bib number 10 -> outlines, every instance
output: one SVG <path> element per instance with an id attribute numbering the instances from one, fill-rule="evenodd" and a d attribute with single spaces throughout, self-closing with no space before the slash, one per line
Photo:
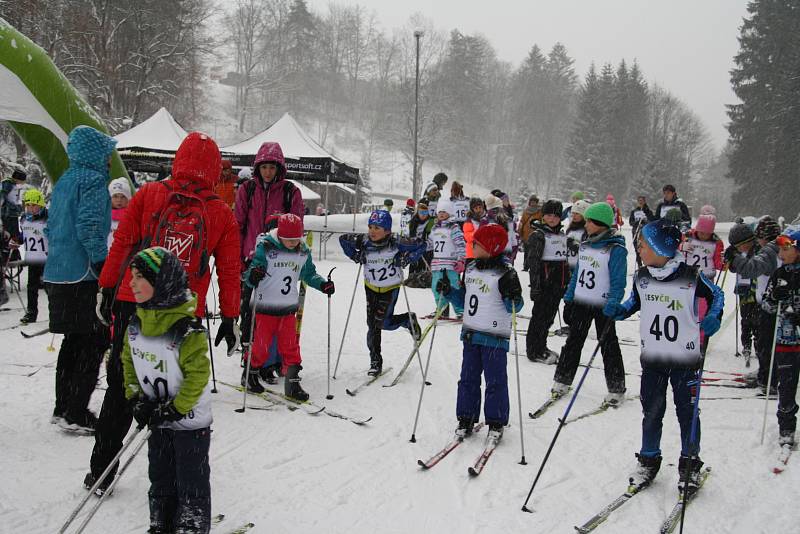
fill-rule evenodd
<path id="1" fill-rule="evenodd" d="M 657 341 L 660 341 L 662 336 L 669 342 L 675 342 L 678 337 L 679 328 L 677 318 L 674 316 L 669 315 L 664 317 L 662 323 L 662 318 L 660 314 L 656 314 L 650 326 L 649 332 L 654 336 Z"/>

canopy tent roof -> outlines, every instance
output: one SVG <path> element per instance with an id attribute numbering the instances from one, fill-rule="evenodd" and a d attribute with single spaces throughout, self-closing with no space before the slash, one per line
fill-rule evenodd
<path id="1" fill-rule="evenodd" d="M 130 129 L 115 136 L 118 142 L 117 150 L 141 155 L 149 153 L 172 153 L 176 152 L 184 138 L 188 135 L 187 131 L 180 126 L 165 108 L 163 106 L 149 118 Z"/>
<path id="2" fill-rule="evenodd" d="M 265 142 L 271 141 L 280 143 L 286 162 L 287 171 L 291 177 L 297 180 L 312 180 L 319 181 L 328 175 L 331 183 L 357 183 L 359 171 L 328 152 L 308 135 L 289 113 L 285 113 L 281 118 L 259 134 L 239 143 L 227 146 L 221 149 L 225 157 L 232 160 L 236 166 L 251 166 L 260 146 Z"/>
<path id="3" fill-rule="evenodd" d="M 304 201 L 315 201 L 321 200 L 321 196 L 309 188 L 305 186 L 301 183 L 294 180 L 290 180 L 294 185 L 298 187 L 301 193 L 301 196 Z"/>

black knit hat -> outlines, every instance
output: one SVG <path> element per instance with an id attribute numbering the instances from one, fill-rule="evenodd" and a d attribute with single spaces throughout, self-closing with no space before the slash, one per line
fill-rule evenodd
<path id="1" fill-rule="evenodd" d="M 171 308 L 186 302 L 191 298 L 191 293 L 188 288 L 187 276 L 183 266 L 178 258 L 163 247 L 151 247 L 143 250 L 136 254 L 130 264 L 131 268 L 135 268 L 154 288 L 154 293 L 151 299 L 138 305 L 143 308 L 154 309 Z"/>
<path id="2" fill-rule="evenodd" d="M 554 199 L 550 199 L 545 202 L 542 207 L 542 215 L 546 215 L 549 214 L 561 216 L 563 211 L 563 207 L 561 202 Z"/>
<path id="3" fill-rule="evenodd" d="M 439 172 L 433 177 L 432 181 L 436 184 L 439 189 L 442 189 L 444 185 L 448 181 L 448 177 L 445 173 L 441 172 Z"/>
<path id="4" fill-rule="evenodd" d="M 26 181 L 27 177 L 27 176 L 26 172 L 20 169 L 14 169 L 12 173 L 12 179 L 16 180 L 25 181 Z"/>

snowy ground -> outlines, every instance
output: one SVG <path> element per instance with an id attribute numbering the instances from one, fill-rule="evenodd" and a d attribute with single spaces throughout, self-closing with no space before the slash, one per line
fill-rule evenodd
<path id="1" fill-rule="evenodd" d="M 213 532 L 224 532 L 243 522 L 255 522 L 254 532 L 398 532 L 570 532 L 624 490 L 639 445 L 641 412 L 638 401 L 565 427 L 532 499 L 533 515 L 519 511 L 566 404 L 564 402 L 535 422 L 526 415 L 547 397 L 555 367 L 530 363 L 524 356 L 524 339 L 520 336 L 523 421 L 527 466 L 521 466 L 513 356 L 508 359 L 513 414 L 504 439 L 479 479 L 470 479 L 466 470 L 482 449 L 480 439 L 469 440 L 430 472 L 421 472 L 415 461 L 437 451 L 450 437 L 455 424 L 454 407 L 461 352 L 457 325 L 445 325 L 437 330 L 425 397 L 415 445 L 409 442 L 420 385 L 420 370 L 415 363 L 397 388 L 381 388 L 391 375 L 352 398 L 343 391 L 361 381 L 368 366 L 363 290 L 359 286 L 337 380 L 331 384 L 336 398 L 326 402 L 326 300 L 318 291 L 309 291 L 301 346 L 304 359 L 304 386 L 316 402 L 342 412 L 373 415 L 373 421 L 362 427 L 324 415 L 311 416 L 277 406 L 269 411 L 233 412 L 242 394 L 221 385 L 214 399 L 215 422 L 211 449 L 213 512 L 228 516 Z M 0 510 L 1 532 L 54 533 L 84 494 L 82 484 L 94 439 L 66 434 L 48 423 L 52 408 L 56 352 L 47 351 L 50 335 L 24 340 L 17 329 L 0 330 L 0 342 L 8 348 L 0 354 L 0 427 L 1 471 Z M 766 445 L 759 445 L 764 400 L 701 400 L 702 404 L 702 459 L 714 470 L 711 478 L 686 515 L 686 533 L 748 533 L 797 532 L 796 511 L 800 470 L 792 468 L 778 477 L 771 473 L 777 438 L 774 400 L 769 407 Z M 596 532 L 655 532 L 675 502 L 679 440 L 674 411 L 669 407 L 664 423 L 664 465 L 653 487 L 626 504 Z M 144 532 L 148 525 L 146 455 L 142 451 L 86 532 Z M 337 255 L 338 245 L 331 244 L 328 259 L 317 266 L 323 276 L 334 265 L 337 288 L 332 311 L 332 358 L 336 355 L 358 266 Z M 707 369 L 744 371 L 743 360 L 734 358 L 734 327 L 733 322 L 712 341 Z M 572 412 L 577 415 L 598 405 L 605 391 L 602 372 L 592 369 Z M 399 367 L 413 345 L 405 331 L 384 333 L 384 364 Z M 240 375 L 238 358 L 228 358 L 218 349 L 215 356 L 217 379 L 237 383 Z M 410 289 L 411 307 L 423 315 L 433 310 L 430 290 Z M 701 394 L 708 397 L 753 396 L 755 391 L 708 387 Z M 627 371 L 640 372 L 636 347 L 622 346 Z M 637 338 L 638 322 L 628 320 L 618 325 L 619 336 Z M 15 326 L 22 311 L 14 310 L 0 314 L 0 328 Z M 727 277 L 728 313 L 733 312 L 732 276 Z M 629 395 L 638 394 L 638 376 L 628 376 Z M 99 412 L 103 392 L 99 388 L 91 402 Z M 558 350 L 565 338 L 549 337 L 550 348 Z M 583 361 L 589 358 L 594 341 L 587 341 Z M 31 332 L 47 325 L 39 322 L 24 329 Z M 266 403 L 250 398 L 254 406 Z"/>

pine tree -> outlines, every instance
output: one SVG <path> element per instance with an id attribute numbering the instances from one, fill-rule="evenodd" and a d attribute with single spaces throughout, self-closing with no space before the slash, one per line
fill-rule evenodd
<path id="1" fill-rule="evenodd" d="M 748 5 L 749 17 L 744 20 L 739 38 L 740 50 L 734 59 L 736 66 L 731 72 L 731 83 L 742 104 L 728 105 L 731 122 L 728 127 L 731 147 L 729 175 L 737 185 L 733 198 L 733 207 L 741 213 L 769 213 L 774 216 L 784 215 L 790 218 L 796 214 L 800 190 L 800 87 L 798 75 L 800 71 L 800 9 L 795 0 L 753 0 Z"/>

